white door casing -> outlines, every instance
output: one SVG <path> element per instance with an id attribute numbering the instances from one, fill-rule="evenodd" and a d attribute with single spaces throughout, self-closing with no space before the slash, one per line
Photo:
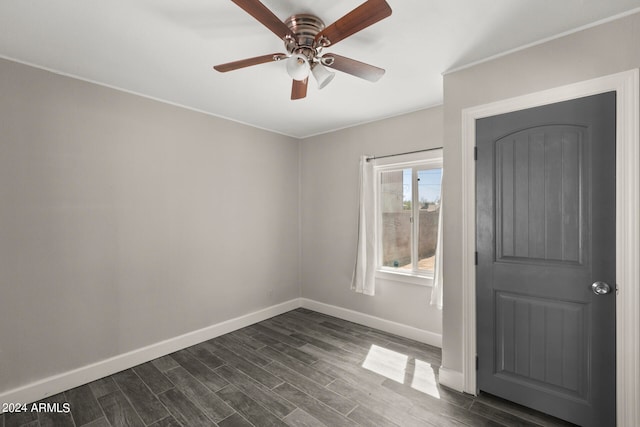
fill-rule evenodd
<path id="1" fill-rule="evenodd" d="M 618 426 L 640 426 L 640 333 L 640 238 L 640 133 L 639 129 L 640 101 L 639 69 L 624 72 L 487 104 L 468 108 L 462 111 L 462 209 L 463 221 L 462 225 L 463 333 L 463 391 L 475 395 L 477 391 L 476 376 L 476 344 L 475 221 L 475 163 L 474 158 L 475 136 L 475 120 L 482 118 L 616 90 L 617 97 L 616 140 L 616 271 L 617 284 L 616 310 L 616 390 L 617 398 L 616 409 Z"/>

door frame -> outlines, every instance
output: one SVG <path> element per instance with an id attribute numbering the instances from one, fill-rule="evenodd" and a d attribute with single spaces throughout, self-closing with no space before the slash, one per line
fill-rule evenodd
<path id="1" fill-rule="evenodd" d="M 462 225 L 463 337 L 463 392 L 477 395 L 476 368 L 476 280 L 475 273 L 476 229 L 475 190 L 476 186 L 474 148 L 476 144 L 475 125 L 478 119 L 612 91 L 616 92 L 616 277 L 617 284 L 616 301 L 616 405 L 617 425 L 622 426 L 640 425 L 640 409 L 637 404 L 640 398 L 640 296 L 640 94 L 639 69 L 628 71 L 495 102 L 468 108 L 462 110 Z"/>

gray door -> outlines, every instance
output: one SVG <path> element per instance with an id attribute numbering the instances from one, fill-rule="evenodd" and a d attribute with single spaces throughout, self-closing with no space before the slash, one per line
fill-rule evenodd
<path id="1" fill-rule="evenodd" d="M 615 426 L 615 91 L 479 120 L 476 124 L 477 152 L 477 295 L 478 389 L 583 426 Z M 597 296 L 591 287 L 594 282 L 605 282 L 613 289 Z"/>

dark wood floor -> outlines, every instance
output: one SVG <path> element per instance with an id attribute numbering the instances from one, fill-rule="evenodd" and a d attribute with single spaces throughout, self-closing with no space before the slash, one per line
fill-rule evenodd
<path id="1" fill-rule="evenodd" d="M 546 426 L 569 425 L 553 418 L 487 395 L 475 397 L 455 392 L 439 386 L 437 381 L 441 350 L 431 346 L 304 309 L 298 309 L 287 313 L 46 399 L 46 403 L 70 403 L 71 413 L 40 413 L 6 414 L 0 416 L 0 427 L 29 426 L 201 426 L 306 426 L 310 427 L 367 426 Z"/>

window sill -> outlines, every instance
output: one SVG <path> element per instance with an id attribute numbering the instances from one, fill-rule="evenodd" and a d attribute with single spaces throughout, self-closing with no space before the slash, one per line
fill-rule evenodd
<path id="1" fill-rule="evenodd" d="M 406 273 L 384 270 L 376 270 L 376 279 L 381 279 L 381 280 L 398 282 L 422 286 L 431 287 L 433 286 L 433 277 L 430 275 L 420 275 L 412 273 Z"/>

